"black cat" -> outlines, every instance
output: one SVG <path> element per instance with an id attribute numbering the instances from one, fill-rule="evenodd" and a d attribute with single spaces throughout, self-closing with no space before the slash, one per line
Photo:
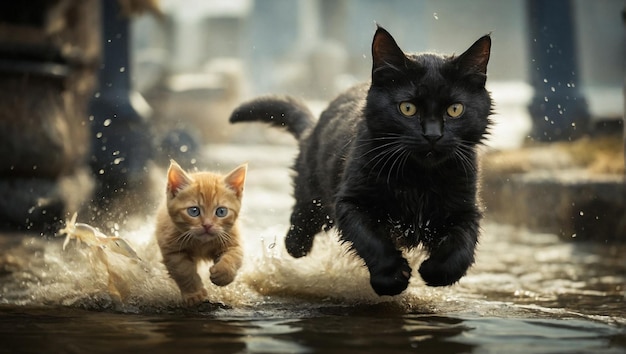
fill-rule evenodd
<path id="1" fill-rule="evenodd" d="M 230 122 L 261 121 L 288 129 L 300 141 L 300 153 L 295 163 L 295 204 L 291 217 L 291 226 L 285 241 L 288 252 L 295 257 L 305 256 L 311 249 L 314 236 L 324 228 L 337 227 L 341 238 L 363 259 L 369 270 L 371 287 L 380 295 L 397 295 L 407 288 L 412 269 L 398 248 L 411 248 L 422 244 L 430 256 L 420 265 L 419 272 L 429 286 L 447 286 L 459 280 L 473 263 L 481 215 L 478 204 L 476 146 L 482 142 L 490 124 L 491 98 L 485 88 L 487 64 L 489 60 L 491 41 L 488 35 L 481 38 L 460 56 L 445 57 L 433 54 L 404 54 L 387 30 L 378 27 L 372 43 L 373 66 L 371 83 L 354 87 L 333 100 L 316 123 L 310 111 L 300 102 L 290 97 L 262 97 L 237 107 L 230 118 Z"/>

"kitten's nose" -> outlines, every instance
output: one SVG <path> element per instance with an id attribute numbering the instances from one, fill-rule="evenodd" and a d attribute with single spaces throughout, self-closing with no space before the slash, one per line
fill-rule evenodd
<path id="1" fill-rule="evenodd" d="M 212 224 L 203 224 L 203 226 L 205 230 L 207 233 L 211 231 L 213 226 Z"/>

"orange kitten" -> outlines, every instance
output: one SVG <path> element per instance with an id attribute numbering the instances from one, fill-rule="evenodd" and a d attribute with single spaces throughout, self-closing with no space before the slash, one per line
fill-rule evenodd
<path id="1" fill-rule="evenodd" d="M 242 264 L 243 253 L 236 221 L 240 210 L 247 165 L 243 164 L 226 175 L 207 172 L 187 173 L 172 159 L 167 176 L 167 195 L 166 202 L 157 215 L 156 236 L 167 270 L 178 286 L 185 304 L 192 305 L 202 302 L 208 296 L 197 270 L 199 260 L 211 260 L 215 263 L 210 268 L 210 280 L 220 287 L 231 283 Z"/>

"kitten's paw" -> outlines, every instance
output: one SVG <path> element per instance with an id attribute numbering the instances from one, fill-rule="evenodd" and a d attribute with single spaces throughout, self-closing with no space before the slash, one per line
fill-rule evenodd
<path id="1" fill-rule="evenodd" d="M 221 262 L 216 262 L 210 269 L 210 279 L 213 284 L 220 286 L 225 286 L 231 283 L 234 279 L 236 275 L 236 271 L 233 270 L 231 266 L 226 265 Z"/>
<path id="2" fill-rule="evenodd" d="M 428 286 L 447 286 L 456 283 L 460 278 L 464 276 L 473 262 L 473 255 L 469 255 L 465 252 L 456 252 L 444 259 L 431 257 L 425 260 L 421 265 L 419 269 L 419 273 Z"/>
<path id="3" fill-rule="evenodd" d="M 405 259 L 401 257 L 401 262 L 393 267 L 384 268 L 380 270 L 370 270 L 370 283 L 374 291 L 380 296 L 385 295 L 389 295 L 391 296 L 399 294 L 405 290 L 408 286 L 412 270 Z"/>
<path id="4" fill-rule="evenodd" d="M 287 251 L 292 257 L 296 258 L 300 258 L 307 255 L 311 251 L 313 243 L 313 237 L 295 233 L 290 231 L 287 235 L 285 240 L 285 244 Z"/>
<path id="5" fill-rule="evenodd" d="M 189 307 L 192 306 L 196 305 L 204 301 L 206 298 L 208 294 L 207 290 L 203 287 L 202 289 L 196 292 L 190 293 L 183 293 L 182 296 L 184 304 Z"/>

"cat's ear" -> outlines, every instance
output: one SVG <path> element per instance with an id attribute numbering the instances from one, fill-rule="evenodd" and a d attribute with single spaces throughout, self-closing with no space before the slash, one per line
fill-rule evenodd
<path id="1" fill-rule="evenodd" d="M 381 69 L 389 68 L 398 71 L 406 65 L 406 56 L 396 43 L 394 39 L 389 32 L 387 32 L 383 27 L 378 26 L 372 42 L 372 51 L 373 67 L 372 72 L 373 76 Z"/>
<path id="2" fill-rule="evenodd" d="M 247 170 L 247 163 L 244 163 L 233 170 L 224 177 L 224 181 L 229 187 L 235 191 L 238 198 L 242 198 L 241 197 L 243 193 L 244 186 Z"/>
<path id="3" fill-rule="evenodd" d="M 170 164 L 167 175 L 167 188 L 168 196 L 175 197 L 182 189 L 188 185 L 193 181 L 191 177 L 180 167 L 180 165 L 173 160 L 170 160 Z"/>
<path id="4" fill-rule="evenodd" d="M 459 69 L 460 69 L 467 73 L 476 73 L 486 75 L 487 71 L 487 65 L 490 57 L 491 39 L 489 34 L 477 40 L 471 47 L 458 57 L 455 60 L 457 61 Z"/>

